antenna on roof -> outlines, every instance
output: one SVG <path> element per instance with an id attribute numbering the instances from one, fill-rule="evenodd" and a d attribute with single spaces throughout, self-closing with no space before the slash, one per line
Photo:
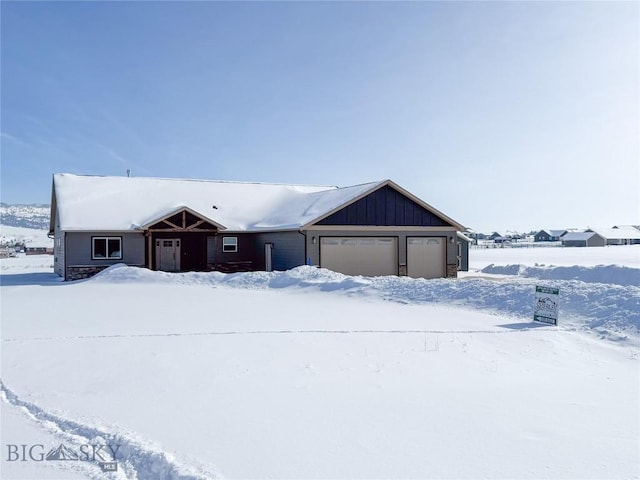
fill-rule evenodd
<path id="1" fill-rule="evenodd" d="M 131 174 L 131 170 L 129 169 L 126 170 L 127 178 L 129 178 Z"/>

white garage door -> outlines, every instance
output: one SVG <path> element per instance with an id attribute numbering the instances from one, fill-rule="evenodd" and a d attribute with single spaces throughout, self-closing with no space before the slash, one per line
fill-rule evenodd
<path id="1" fill-rule="evenodd" d="M 445 277 L 446 267 L 446 237 L 407 237 L 407 270 L 408 276 L 415 278 L 440 278 Z"/>
<path id="2" fill-rule="evenodd" d="M 392 237 L 321 237 L 320 256 L 321 267 L 349 275 L 377 276 L 382 275 L 397 275 L 398 264 L 397 257 L 397 239 Z"/>

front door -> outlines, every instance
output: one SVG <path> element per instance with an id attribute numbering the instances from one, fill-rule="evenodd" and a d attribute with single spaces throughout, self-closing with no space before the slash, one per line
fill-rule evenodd
<path id="1" fill-rule="evenodd" d="M 157 270 L 172 272 L 180 270 L 180 239 L 156 239 L 156 266 Z"/>

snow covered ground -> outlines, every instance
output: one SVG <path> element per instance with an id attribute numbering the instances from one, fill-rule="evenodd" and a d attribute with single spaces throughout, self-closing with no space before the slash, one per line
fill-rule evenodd
<path id="1" fill-rule="evenodd" d="M 44 230 L 30 228 L 11 226 L 0 224 L 0 244 L 12 244 L 18 242 L 24 242 L 27 247 L 53 247 L 54 240 L 47 237 L 48 231 Z"/>
<path id="2" fill-rule="evenodd" d="M 608 265 L 631 266 L 640 269 L 640 244 L 631 246 L 583 247 L 553 247 L 480 249 L 472 248 L 470 254 L 470 269 L 481 269 L 490 264 L 504 265 L 511 264 L 522 264 L 528 266 L 585 266 Z"/>
<path id="3" fill-rule="evenodd" d="M 187 479 L 232 478 L 640 478 L 640 318 L 639 249 L 635 247 L 471 251 L 471 272 L 457 280 L 417 280 L 393 277 L 370 278 L 352 277 L 307 267 L 281 272 L 169 274 L 118 265 L 87 281 L 63 283 L 50 271 L 51 256 L 2 260 L 2 366 L 2 479 L 29 478 Z M 531 322 L 534 285 L 559 286 L 561 293 L 560 324 L 556 327 Z M 97 459 L 35 461 L 61 444 L 73 453 L 98 449 Z M 99 466 L 116 460 L 118 472 L 104 473 Z M 25 452 L 26 460 L 8 461 Z M 115 459 L 104 444 L 116 449 Z"/>

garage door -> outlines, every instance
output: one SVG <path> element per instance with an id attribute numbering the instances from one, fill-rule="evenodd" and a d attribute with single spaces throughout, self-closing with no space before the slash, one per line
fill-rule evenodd
<path id="1" fill-rule="evenodd" d="M 321 267 L 349 275 L 363 275 L 367 276 L 390 275 L 397 275 L 398 264 L 397 257 L 397 239 L 392 237 L 321 237 L 320 256 Z"/>
<path id="2" fill-rule="evenodd" d="M 446 237 L 407 237 L 407 270 L 408 276 L 415 278 L 440 278 L 445 277 L 446 265 Z"/>

